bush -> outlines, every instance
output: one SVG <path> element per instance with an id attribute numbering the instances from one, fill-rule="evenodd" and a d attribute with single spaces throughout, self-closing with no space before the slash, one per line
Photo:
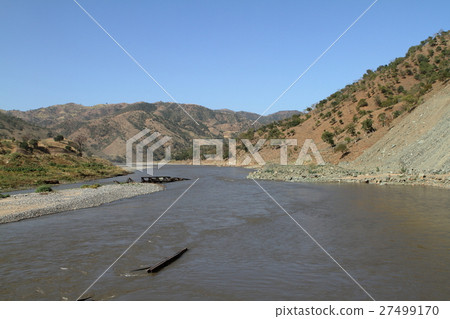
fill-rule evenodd
<path id="1" fill-rule="evenodd" d="M 381 99 L 378 95 L 376 96 L 375 97 L 375 102 L 378 107 L 381 107 L 382 103 Z"/>
<path id="2" fill-rule="evenodd" d="M 384 127 L 386 123 L 386 115 L 385 113 L 381 113 L 378 115 L 378 119 L 379 121 L 382 125 Z"/>
<path id="3" fill-rule="evenodd" d="M 30 147 L 33 147 L 31 148 L 36 149 L 38 146 L 38 140 L 34 139 L 31 139 L 29 142 Z"/>
<path id="4" fill-rule="evenodd" d="M 373 128 L 373 120 L 369 118 L 369 119 L 364 120 L 362 123 L 362 129 L 366 131 L 367 133 L 374 132 L 375 130 L 375 128 Z"/>
<path id="5" fill-rule="evenodd" d="M 27 141 L 24 140 L 24 141 L 18 143 L 19 148 L 20 148 L 26 151 L 32 151 L 32 149 L 29 145 Z"/>
<path id="6" fill-rule="evenodd" d="M 347 133 L 348 133 L 352 136 L 356 136 L 356 132 L 355 125 L 354 123 L 351 123 L 347 125 L 346 129 Z"/>
<path id="7" fill-rule="evenodd" d="M 335 143 L 333 138 L 334 134 L 325 130 L 322 135 L 321 137 L 323 141 L 329 144 L 333 147 L 335 146 Z"/>
<path id="8" fill-rule="evenodd" d="M 347 145 L 343 143 L 340 143 L 335 147 L 334 152 L 339 152 L 344 153 L 348 151 Z"/>
<path id="9" fill-rule="evenodd" d="M 396 118 L 402 114 L 402 112 L 398 110 L 396 111 L 394 111 L 393 114 L 393 118 Z"/>
<path id="10" fill-rule="evenodd" d="M 74 152 L 74 151 L 71 146 L 67 145 L 66 144 L 65 149 L 70 152 Z"/>
<path id="11" fill-rule="evenodd" d="M 37 193 L 41 193 L 52 192 L 53 190 L 50 186 L 44 185 L 42 185 L 38 187 L 35 192 Z"/>
<path id="12" fill-rule="evenodd" d="M 64 140 L 64 137 L 61 135 L 56 135 L 58 136 L 54 137 L 54 141 L 59 142 Z"/>
<path id="13" fill-rule="evenodd" d="M 0 192 L 0 199 L 10 197 L 10 195 L 8 194 L 1 194 Z"/>
<path id="14" fill-rule="evenodd" d="M 357 105 L 359 107 L 363 107 L 368 106 L 368 101 L 367 103 L 366 99 L 362 98 L 364 99 L 360 99 Z"/>

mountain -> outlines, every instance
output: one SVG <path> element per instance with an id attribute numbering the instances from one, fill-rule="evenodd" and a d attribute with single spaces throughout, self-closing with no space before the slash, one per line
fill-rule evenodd
<path id="1" fill-rule="evenodd" d="M 358 163 L 374 169 L 423 169 L 419 162 L 427 157 L 435 160 L 426 162 L 429 169 L 440 167 L 450 169 L 448 164 L 450 151 L 449 85 L 450 73 L 450 31 L 443 31 L 408 49 L 406 56 L 395 59 L 387 65 L 383 65 L 374 70 L 367 70 L 360 80 L 348 85 L 307 109 L 308 113 L 277 121 L 243 133 L 241 137 L 252 138 L 255 143 L 258 138 L 284 138 L 297 139 L 300 148 L 306 139 L 313 139 L 325 161 L 334 164 L 352 161 L 365 154 Z M 260 153 L 265 160 L 274 162 L 278 161 L 280 150 L 266 143 Z M 414 148 L 412 145 L 427 145 L 427 148 Z M 412 154 L 413 150 L 426 153 L 420 155 Z M 426 121 L 422 126 L 417 124 Z"/>
<path id="2" fill-rule="evenodd" d="M 90 107 L 72 103 L 58 105 L 27 111 L 8 111 L 9 114 L 38 126 L 45 127 L 70 139 L 81 135 L 87 138 L 86 144 L 89 151 L 93 154 L 115 160 L 124 160 L 126 140 L 146 128 L 172 137 L 171 144 L 176 154 L 192 147 L 192 138 L 215 138 L 230 137 L 251 127 L 253 121 L 258 118 L 259 114 L 244 112 L 235 112 L 228 110 L 212 110 L 202 106 L 190 104 L 180 104 L 160 102 L 154 103 L 139 102 L 131 104 L 124 103 L 116 104 L 103 104 Z M 260 122 L 266 123 L 275 119 L 285 118 L 293 114 L 301 113 L 297 111 L 285 111 L 261 117 Z M 191 115 L 198 123 L 197 125 L 185 112 Z M 155 155 L 162 156 L 162 150 Z"/>

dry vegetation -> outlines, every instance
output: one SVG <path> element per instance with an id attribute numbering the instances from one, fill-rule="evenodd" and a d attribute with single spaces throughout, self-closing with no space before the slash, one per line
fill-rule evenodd
<path id="1" fill-rule="evenodd" d="M 443 88 L 450 78 L 450 49 L 449 45 L 450 31 L 438 34 L 409 49 L 405 57 L 398 58 L 387 65 L 379 66 L 376 71 L 368 70 L 361 79 L 334 93 L 307 109 L 308 113 L 301 115 L 295 115 L 287 119 L 275 122 L 261 127 L 256 130 L 251 129 L 239 136 L 255 141 L 260 138 L 270 139 L 279 138 L 289 138 L 298 139 L 300 147 L 306 138 L 313 138 L 326 162 L 335 163 L 353 160 L 374 144 L 402 119 L 420 105 L 430 92 L 436 92 Z M 277 161 L 279 157 L 279 149 L 266 143 L 261 153 L 266 161 Z M 245 150 L 244 146 L 240 145 L 241 153 Z M 292 149 L 291 152 L 298 153 L 298 149 Z M 295 156 L 289 158 L 295 161 Z"/>
<path id="2" fill-rule="evenodd" d="M 99 178 L 103 178 L 127 174 L 124 170 L 103 159 L 91 157 L 82 157 L 78 155 L 71 145 L 71 141 L 63 141 L 57 142 L 49 139 L 42 141 L 33 140 L 26 141 L 0 140 L 0 190 L 5 191 L 17 189 L 28 188 L 43 184 L 47 181 L 71 182 Z"/>

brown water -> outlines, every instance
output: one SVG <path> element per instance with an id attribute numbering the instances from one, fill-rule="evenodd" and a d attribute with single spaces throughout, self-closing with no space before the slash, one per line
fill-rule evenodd
<path id="1" fill-rule="evenodd" d="M 251 180 L 244 179 L 248 170 L 233 168 L 166 166 L 159 174 L 201 179 L 85 294 L 102 300 L 369 300 L 368 296 Z M 377 300 L 450 300 L 450 234 L 449 191 L 435 188 L 367 185 L 301 184 L 260 181 L 261 185 Z M 191 180 L 167 185 L 166 191 L 124 200 L 97 207 L 42 217 L 9 224 L 0 225 L 0 300 L 74 300 L 191 184 Z M 182 258 L 155 275 L 129 273 L 132 269 L 155 263 L 185 247 L 190 249 Z"/>

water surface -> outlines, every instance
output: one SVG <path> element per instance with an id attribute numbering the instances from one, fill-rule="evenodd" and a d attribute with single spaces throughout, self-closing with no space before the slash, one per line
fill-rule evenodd
<path id="1" fill-rule="evenodd" d="M 192 178 L 188 181 L 167 184 L 166 191 L 122 200 L 101 206 L 0 225 L 0 300 L 74 300 L 150 225 L 155 221 L 197 177 L 197 183 L 85 294 L 100 300 L 369 300 L 368 296 L 264 193 L 254 181 L 245 178 L 249 170 L 237 168 L 166 166 L 158 174 Z M 260 181 L 261 185 L 377 300 L 448 300 L 450 296 L 450 222 L 448 190 L 424 187 L 339 184 L 306 184 Z M 157 274 L 131 273 L 132 269 L 153 264 L 185 247 L 190 249 L 183 257 Z M 134 174 L 131 178 L 138 179 L 140 174 Z M 125 180 L 128 176 L 115 179 Z"/>

